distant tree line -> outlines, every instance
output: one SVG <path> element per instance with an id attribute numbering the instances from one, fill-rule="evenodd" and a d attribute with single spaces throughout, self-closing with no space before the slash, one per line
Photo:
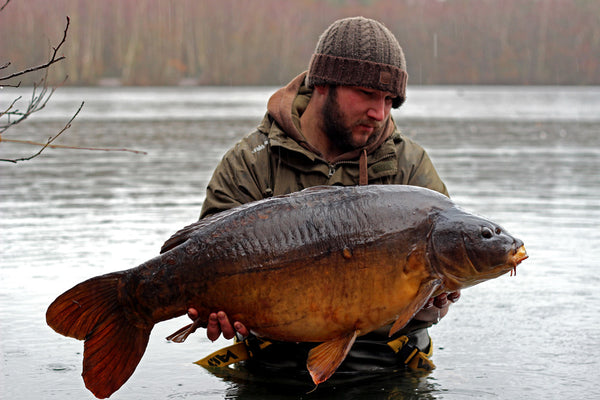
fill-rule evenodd
<path id="1" fill-rule="evenodd" d="M 62 82 L 67 75 L 69 85 L 94 85 L 110 80 L 125 85 L 172 85 L 184 82 L 207 85 L 280 85 L 305 70 L 319 35 L 334 20 L 347 16 L 362 15 L 380 20 L 397 36 L 406 54 L 410 84 L 566 84 L 573 85 L 600 84 L 600 0 L 345 0 L 259 0 L 109 0 L 95 1 L 73 0 L 15 0 L 0 15 L 0 60 L 11 60 L 11 69 L 36 64 L 48 57 L 48 42 L 59 35 L 67 15 L 71 20 L 70 36 L 64 50 L 66 62 L 55 65 L 48 75 L 49 82 Z"/>
<path id="2" fill-rule="evenodd" d="M 48 148 L 64 148 L 82 150 L 114 152 L 130 152 L 138 154 L 147 154 L 138 150 L 72 146 L 55 144 L 55 140 L 71 127 L 71 125 L 83 107 L 83 101 L 62 129 L 58 130 L 44 142 L 40 142 L 6 133 L 17 125 L 22 125 L 33 114 L 45 108 L 55 91 L 57 87 L 50 87 L 47 79 L 51 69 L 66 58 L 62 53 L 71 21 L 67 16 L 61 40 L 54 44 L 48 44 L 48 50 L 49 54 L 45 60 L 39 64 L 26 66 L 16 70 L 10 61 L 3 60 L 0 64 L 0 88 L 9 90 L 20 87 L 25 79 L 31 82 L 32 76 L 41 74 L 41 78 L 32 82 L 31 92 L 27 99 L 16 95 L 4 103 L 0 103 L 0 143 L 3 153 L 0 163 L 17 163 L 31 160 L 39 156 Z M 24 155 L 16 155 L 22 151 L 14 148 L 5 149 L 6 144 L 17 144 L 37 147 L 37 150 L 29 151 Z M 0 15 L 6 10 L 12 0 L 0 0 Z M 7 74 L 6 70 L 13 70 Z M 19 102 L 25 100 L 23 104 Z"/>

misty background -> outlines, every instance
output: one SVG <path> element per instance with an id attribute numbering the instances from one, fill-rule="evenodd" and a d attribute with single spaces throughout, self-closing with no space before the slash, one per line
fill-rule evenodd
<path id="1" fill-rule="evenodd" d="M 32 156 L 39 149 L 21 138 L 42 144 L 59 133 L 85 100 L 85 106 L 70 128 L 56 142 L 76 149 L 50 148 L 30 162 L 0 163 L 0 399 L 94 399 L 81 380 L 82 342 L 56 334 L 46 323 L 44 312 L 57 295 L 83 280 L 104 273 L 131 268 L 157 254 L 164 240 L 199 217 L 209 178 L 224 153 L 262 120 L 270 93 L 305 69 L 321 32 L 337 18 L 360 15 L 383 21 L 397 37 L 406 52 L 409 76 L 409 102 L 392 112 L 403 133 L 425 147 L 454 199 L 461 207 L 491 218 L 523 240 L 530 255 L 515 277 L 508 276 L 468 289 L 441 323 L 432 328 L 436 368 L 430 376 L 414 379 L 399 372 L 350 386 L 322 387 L 309 394 L 271 376 L 267 382 L 218 376 L 192 363 L 229 343 L 224 339 L 212 344 L 201 331 L 183 345 L 171 345 L 163 338 L 190 321 L 184 316 L 159 324 L 153 331 L 146 354 L 130 380 L 110 399 L 295 400 L 301 397 L 315 400 L 466 399 L 600 399 L 598 375 L 600 368 L 600 229 L 600 0 L 389 0 L 383 1 L 239 0 L 0 0 L 0 77 L 48 62 L 70 19 L 66 43 L 58 50 L 67 57 L 49 67 L 49 84 L 71 86 L 59 88 L 42 111 L 2 132 L 2 124 L 29 115 L 34 83 L 43 78 L 44 71 L 0 83 L 0 160 Z"/>
<path id="2" fill-rule="evenodd" d="M 600 85 L 600 2 L 595 0 L 323 0 L 266 0 L 256 1 L 234 0 L 112 0 L 96 1 L 74 0 L 12 0 L 0 14 L 0 63 L 12 62 L 6 73 L 43 63 L 62 35 L 68 15 L 72 20 L 64 50 L 66 60 L 53 66 L 49 75 L 50 84 L 61 83 L 67 75 L 66 85 L 279 85 L 287 82 L 306 68 L 319 36 L 330 23 L 339 18 L 360 15 L 380 20 L 396 35 L 406 54 L 410 84 L 435 84 Z M 32 84 L 34 78 L 22 78 L 23 85 Z"/>

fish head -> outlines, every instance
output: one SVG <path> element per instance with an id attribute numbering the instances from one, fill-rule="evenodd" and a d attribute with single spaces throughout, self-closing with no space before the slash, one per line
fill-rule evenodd
<path id="1" fill-rule="evenodd" d="M 456 208 L 441 213 L 436 217 L 430 237 L 430 247 L 434 261 L 434 267 L 440 275 L 444 276 L 444 285 L 447 290 L 455 290 L 471 286 L 487 280 L 496 278 L 510 271 L 516 272 L 516 266 L 528 257 L 523 242 L 519 239 L 515 238 L 499 225 L 483 217 L 468 213 Z"/>

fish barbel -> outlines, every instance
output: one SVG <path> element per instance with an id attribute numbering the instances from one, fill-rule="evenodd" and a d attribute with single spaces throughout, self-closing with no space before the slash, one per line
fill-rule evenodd
<path id="1" fill-rule="evenodd" d="M 208 321 L 209 313 L 224 310 L 231 320 L 240 321 L 256 335 L 274 340 L 300 342 L 324 342 L 309 352 L 307 367 L 316 385 L 325 381 L 335 372 L 357 337 L 392 323 L 391 336 L 407 324 L 431 296 L 471 286 L 514 270 L 527 256 L 522 242 L 491 221 L 463 210 L 445 196 L 425 188 L 402 185 L 373 185 L 353 187 L 319 187 L 243 205 L 199 221 L 179 231 L 164 244 L 160 255 L 135 268 L 91 278 L 60 295 L 49 307 L 46 315 L 47 323 L 58 333 L 84 341 L 83 378 L 87 388 L 99 398 L 108 397 L 122 386 L 134 371 L 145 351 L 152 328 L 158 322 L 184 315 L 190 307 L 197 309 L 201 320 Z M 178 339 L 183 340 L 190 332 L 184 332 Z"/>

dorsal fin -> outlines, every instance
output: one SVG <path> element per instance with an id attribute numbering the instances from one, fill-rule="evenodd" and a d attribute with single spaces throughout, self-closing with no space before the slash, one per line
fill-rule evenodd
<path id="1" fill-rule="evenodd" d="M 187 226 L 181 229 L 174 234 L 165 242 L 161 248 L 160 253 L 164 253 L 172 249 L 185 242 L 199 229 L 207 224 L 207 219 L 203 219 Z"/>
<path id="2" fill-rule="evenodd" d="M 237 212 L 248 205 L 242 205 L 242 206 L 224 211 L 219 213 L 208 216 L 181 229 L 171 236 L 163 245 L 160 252 L 162 254 L 172 249 L 185 242 L 199 230 L 203 229 L 206 226 L 215 222 L 216 221 L 236 212 Z"/>
<path id="3" fill-rule="evenodd" d="M 171 236 L 163 245 L 160 252 L 162 254 L 172 249 L 185 242 L 198 231 L 215 222 L 228 217 L 234 214 L 243 212 L 244 210 L 252 208 L 256 201 L 240 205 L 236 207 L 219 212 L 208 216 L 181 229 Z M 274 199 L 277 197 L 273 197 L 269 199 Z"/>

